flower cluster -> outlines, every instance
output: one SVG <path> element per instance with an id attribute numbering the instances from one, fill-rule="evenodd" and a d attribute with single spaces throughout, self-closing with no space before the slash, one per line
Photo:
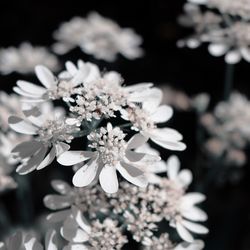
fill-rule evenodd
<path id="1" fill-rule="evenodd" d="M 158 181 L 150 184 L 145 188 L 142 189 L 129 183 L 124 181 L 120 183 L 120 188 L 117 193 L 105 195 L 98 186 L 92 186 L 90 190 L 86 188 L 73 188 L 62 181 L 53 181 L 52 186 L 61 195 L 47 195 L 44 200 L 45 206 L 53 210 L 58 210 L 48 215 L 47 219 L 51 222 L 60 222 L 61 226 L 61 235 L 72 244 L 90 244 L 98 249 L 102 246 L 112 247 L 112 244 L 120 245 L 126 244 L 126 239 L 121 235 L 126 232 L 130 233 L 135 241 L 140 242 L 146 249 L 184 249 L 189 245 L 194 245 L 199 249 L 203 249 L 203 243 L 199 241 L 195 241 L 190 232 L 198 234 L 206 234 L 209 230 L 196 222 L 207 220 L 207 215 L 195 205 L 204 200 L 205 196 L 199 193 L 186 193 L 186 189 L 193 179 L 190 171 L 185 169 L 179 172 L 180 163 L 176 156 L 171 156 L 164 166 L 168 173 L 168 177 L 161 177 L 155 173 L 154 169 L 158 169 L 159 164 L 151 165 L 151 175 L 155 175 Z M 175 228 L 180 236 L 186 243 L 174 244 L 168 238 L 168 234 L 163 234 L 158 242 L 155 233 L 159 230 L 158 226 L 161 221 L 168 221 L 171 227 Z M 107 238 L 114 239 L 115 243 L 99 238 L 96 242 L 95 236 L 96 226 L 102 231 L 105 227 L 105 234 L 111 232 L 108 225 L 112 226 L 112 234 L 114 235 Z M 100 222 L 96 218 L 107 218 Z M 160 248 L 153 248 L 154 245 Z M 112 222 L 110 218 L 114 219 Z"/>
<path id="2" fill-rule="evenodd" d="M 117 24 L 111 20 L 103 17 L 95 12 L 91 12 L 86 18 L 76 17 L 72 18 L 69 22 L 64 22 L 54 34 L 54 38 L 59 41 L 53 45 L 54 51 L 59 54 L 64 54 L 76 47 L 80 47 L 82 51 L 95 57 L 95 58 L 107 61 L 114 61 L 116 58 L 118 53 L 131 60 L 142 56 L 143 52 L 139 46 L 142 42 L 141 37 L 136 34 L 132 29 L 128 28 L 123 29 Z"/>
<path id="3" fill-rule="evenodd" d="M 191 48 L 197 48 L 202 42 L 209 43 L 208 49 L 210 54 L 217 57 L 220 56 L 225 55 L 225 61 L 229 64 L 239 63 L 242 58 L 248 62 L 250 61 L 250 47 L 249 31 L 250 27 L 249 16 L 250 1 L 235 1 L 225 0 L 221 1 L 215 0 L 189 0 L 190 3 L 187 3 L 184 8 L 186 14 L 180 18 L 180 23 L 187 26 L 194 28 L 195 34 L 188 38 L 178 42 L 178 46 L 184 46 L 186 45 Z M 198 4 L 205 4 L 208 8 L 204 10 Z M 217 8 L 221 13 L 220 15 L 212 9 Z"/>
<path id="4" fill-rule="evenodd" d="M 249 110 L 249 100 L 244 96 L 239 93 L 235 92 L 230 95 L 230 100 L 221 102 L 216 106 L 213 113 L 208 113 L 204 114 L 201 118 L 201 122 L 212 137 L 206 142 L 206 148 L 213 156 L 217 157 L 223 157 L 226 164 L 244 165 L 246 160 L 246 156 L 244 152 L 244 149 L 249 142 L 250 136 L 249 126 L 248 125 L 250 121 Z"/>
<path id="5" fill-rule="evenodd" d="M 9 74 L 15 71 L 22 74 L 32 74 L 35 66 L 39 64 L 43 64 L 48 67 L 52 70 L 58 70 L 59 66 L 59 62 L 57 58 L 52 54 L 50 54 L 48 50 L 44 47 L 38 46 L 34 47 L 28 42 L 20 44 L 19 48 L 11 47 L 4 49 L 0 49 L 0 72 L 3 74 Z"/>

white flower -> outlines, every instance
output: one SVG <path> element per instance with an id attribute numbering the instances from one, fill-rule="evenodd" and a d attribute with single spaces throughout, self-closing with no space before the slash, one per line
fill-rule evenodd
<path id="1" fill-rule="evenodd" d="M 170 226 L 175 227 L 180 237 L 184 240 L 188 242 L 192 242 L 194 241 L 193 237 L 189 231 L 193 232 L 197 234 L 204 234 L 208 233 L 208 229 L 205 227 L 197 223 L 199 221 L 203 221 L 207 220 L 207 216 L 205 212 L 195 205 L 205 200 L 205 196 L 200 193 L 186 193 L 185 195 L 185 190 L 192 181 L 192 173 L 188 170 L 181 170 L 179 173 L 180 164 L 178 158 L 175 156 L 171 156 L 168 161 L 168 179 L 163 179 L 161 184 L 162 188 L 166 190 L 165 193 L 167 201 L 167 206 L 163 209 L 165 214 L 165 218 L 170 222 Z"/>
<path id="2" fill-rule="evenodd" d="M 29 43 L 22 43 L 19 48 L 11 47 L 4 49 L 0 49 L 0 72 L 4 74 L 9 74 L 15 71 L 24 74 L 32 73 L 35 66 L 42 63 L 43 64 L 52 70 L 57 70 L 59 67 L 59 63 L 57 59 L 54 55 L 49 53 L 47 49 L 43 47 L 34 47 Z"/>
<path id="3" fill-rule="evenodd" d="M 6 240 L 6 244 L 0 242 L 0 249 L 3 250 L 36 250 L 40 249 L 45 250 L 59 250 L 59 248 L 57 245 L 56 235 L 56 231 L 54 230 L 49 230 L 46 234 L 45 240 L 45 244 L 41 244 L 33 235 L 25 234 L 19 231 L 11 236 Z"/>
<path id="4" fill-rule="evenodd" d="M 149 238 L 145 239 L 144 238 L 143 246 L 144 244 L 143 250 L 200 250 L 204 248 L 204 244 L 203 241 L 199 240 L 195 240 L 194 242 L 190 243 L 184 242 L 180 243 L 177 245 L 170 241 L 169 236 L 167 233 L 162 233 L 159 238 L 155 237 L 155 236 L 150 239 Z"/>
<path id="5" fill-rule="evenodd" d="M 9 124 L 12 129 L 17 132 L 26 135 L 31 135 L 35 138 L 21 143 L 16 146 L 12 151 L 13 155 L 19 159 L 23 162 L 18 167 L 16 171 L 20 174 L 26 174 L 36 169 L 39 170 L 49 165 L 54 159 L 57 156 L 64 152 L 70 148 L 70 146 L 63 142 L 70 142 L 73 138 L 72 133 L 78 130 L 75 126 L 72 126 L 65 123 L 65 119 L 60 112 L 56 112 L 51 111 L 51 105 L 46 107 L 44 106 L 44 113 L 41 113 L 39 109 L 35 108 L 27 111 L 28 110 L 24 111 L 30 115 L 26 118 L 21 118 L 17 116 L 11 116 L 9 119 Z"/>
<path id="6" fill-rule="evenodd" d="M 217 30 L 220 29 L 220 25 L 222 24 L 223 20 L 221 16 L 211 11 L 207 11 L 203 12 L 200 7 L 190 3 L 185 3 L 184 8 L 185 14 L 181 15 L 179 18 L 179 22 L 182 26 L 195 29 L 194 30 L 194 34 L 187 38 L 178 41 L 177 44 L 178 47 L 182 47 L 186 46 L 191 49 L 194 49 L 200 46 L 202 42 L 205 42 L 211 35 L 216 34 L 217 34 Z"/>
<path id="7" fill-rule="evenodd" d="M 129 59 L 134 59 L 143 55 L 142 49 L 138 47 L 142 42 L 142 40 L 133 30 L 128 28 L 124 29 L 120 28 L 116 23 L 109 19 L 102 17 L 98 13 L 92 12 L 84 19 L 79 17 L 75 17 L 68 22 L 61 25 L 59 29 L 54 34 L 55 39 L 58 40 L 58 43 L 54 44 L 54 49 L 56 53 L 63 54 L 74 48 L 79 46 L 85 53 L 92 55 L 98 59 L 102 59 L 108 61 L 114 61 L 116 58 L 118 53 Z"/>
<path id="8" fill-rule="evenodd" d="M 237 21 L 227 28 L 222 28 L 212 36 L 208 36 L 207 41 L 211 43 L 208 48 L 210 54 L 214 56 L 220 56 L 225 55 L 225 61 L 229 64 L 234 64 L 238 63 L 242 59 L 247 60 L 245 61 L 250 62 L 250 34 L 249 36 L 250 28 L 250 24 L 242 21 Z"/>
<path id="9" fill-rule="evenodd" d="M 250 1 L 248 0 L 239 0 L 235 1 L 227 0 L 190 0 L 188 1 L 197 4 L 207 5 L 207 6 L 212 8 L 216 8 L 223 13 L 224 13 L 241 17 L 242 18 L 248 20 L 250 19 Z"/>
<path id="10" fill-rule="evenodd" d="M 51 213 L 47 216 L 47 220 L 52 223 L 65 221 L 66 218 L 72 214 L 72 208 L 77 207 L 83 213 L 88 213 L 89 217 L 95 218 L 97 213 L 102 212 L 106 212 L 108 203 L 107 202 L 106 194 L 103 192 L 99 186 L 93 186 L 85 188 L 78 188 L 72 187 L 63 181 L 58 180 L 54 180 L 51 182 L 52 188 L 60 194 L 56 194 L 46 195 L 44 198 L 44 203 L 46 207 L 56 212 Z"/>
<path id="11" fill-rule="evenodd" d="M 155 143 L 167 149 L 174 150 L 183 150 L 187 147 L 184 143 L 180 142 L 182 139 L 182 135 L 174 129 L 168 128 L 159 128 L 155 125 L 158 123 L 164 123 L 168 121 L 172 116 L 173 112 L 172 108 L 166 105 L 160 105 L 161 98 L 152 98 L 151 102 L 149 100 L 142 102 L 142 108 L 136 106 L 132 106 L 128 108 L 120 111 L 123 119 L 131 121 L 132 125 L 132 129 L 139 131 L 145 137 L 152 140 Z"/>
<path id="12" fill-rule="evenodd" d="M 49 100 L 64 99 L 64 101 L 69 101 L 72 94 L 74 94 L 74 88 L 81 83 L 92 74 L 92 70 L 95 66 L 91 64 L 84 64 L 81 60 L 79 63 L 79 69 L 77 70 L 74 65 L 70 62 L 66 62 L 66 68 L 69 73 L 62 72 L 64 73 L 62 76 L 67 78 L 59 78 L 55 77 L 53 73 L 45 66 L 39 65 L 35 67 L 36 76 L 40 81 L 44 87 L 41 87 L 29 82 L 21 80 L 17 81 L 17 87 L 14 87 L 14 91 L 19 94 L 25 98 L 24 102 L 31 102 L 36 103 L 43 102 Z"/>
<path id="13" fill-rule="evenodd" d="M 64 239 L 70 243 L 62 249 L 65 250 L 72 250 L 79 249 L 83 250 L 92 249 L 116 249 L 120 250 L 127 241 L 126 235 L 122 235 L 122 231 L 120 227 L 118 227 L 118 222 L 113 220 L 107 217 L 102 223 L 98 220 L 93 221 L 90 225 L 87 221 L 81 212 L 81 211 L 76 208 L 73 208 L 73 214 L 68 217 L 61 228 L 60 232 Z"/>
<path id="14" fill-rule="evenodd" d="M 118 170 L 121 175 L 130 182 L 138 186 L 144 187 L 148 184 L 143 172 L 135 165 L 146 155 L 141 153 L 137 153 L 131 150 L 140 146 L 146 142 L 145 138 L 139 134 L 134 135 L 127 143 L 124 139 L 125 135 L 118 126 L 114 128 L 109 122 L 106 128 L 102 127 L 97 131 L 91 133 L 88 137 L 90 142 L 89 147 L 95 149 L 95 151 L 69 151 L 64 153 L 57 159 L 60 164 L 65 165 L 73 165 L 90 160 L 85 164 L 84 162 L 82 167 L 76 172 L 73 178 L 73 184 L 77 187 L 81 187 L 86 186 L 93 182 L 96 177 L 99 177 L 100 184 L 104 191 L 108 193 L 114 193 L 118 191 L 118 180 L 116 171 Z"/>

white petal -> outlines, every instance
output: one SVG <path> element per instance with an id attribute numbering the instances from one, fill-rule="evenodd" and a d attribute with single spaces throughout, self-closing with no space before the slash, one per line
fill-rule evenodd
<path id="1" fill-rule="evenodd" d="M 139 92 L 144 91 L 144 90 L 149 88 L 153 86 L 153 83 L 138 83 L 140 84 L 136 84 L 124 87 L 125 90 L 129 92 L 135 92 L 135 91 Z"/>
<path id="2" fill-rule="evenodd" d="M 23 119 L 16 116 L 10 116 L 8 120 L 9 126 L 14 130 L 19 133 L 21 133 L 29 135 L 33 135 L 37 134 L 37 128 L 30 123 L 24 120 Z"/>
<path id="3" fill-rule="evenodd" d="M 178 233 L 180 237 L 184 240 L 188 242 L 193 242 L 194 240 L 193 236 L 191 235 L 187 229 L 183 226 L 182 225 L 181 223 L 177 222 L 176 227 Z"/>
<path id="4" fill-rule="evenodd" d="M 129 140 L 127 144 L 127 148 L 128 150 L 130 149 L 134 149 L 141 146 L 147 142 L 148 138 L 139 133 L 137 134 L 136 134 Z"/>
<path id="5" fill-rule="evenodd" d="M 43 146 L 40 150 L 36 152 L 36 154 L 31 157 L 28 161 L 18 166 L 16 170 L 20 175 L 24 175 L 29 173 L 36 169 L 39 164 L 41 163 L 45 156 L 48 148 Z"/>
<path id="6" fill-rule="evenodd" d="M 206 221 L 208 217 L 207 218 L 207 214 L 204 211 L 197 207 L 186 208 L 186 210 L 185 207 L 181 211 L 182 216 L 186 218 L 187 219 L 194 221 Z"/>
<path id="7" fill-rule="evenodd" d="M 25 91 L 24 91 L 18 87 L 14 87 L 13 89 L 15 93 L 16 92 L 18 94 L 28 98 L 40 98 L 43 96 L 39 95 L 36 95 L 29 93 Z"/>
<path id="8" fill-rule="evenodd" d="M 58 250 L 57 243 L 56 235 L 56 231 L 54 230 L 50 230 L 46 233 L 45 242 L 45 250 Z"/>
<path id="9" fill-rule="evenodd" d="M 164 141 L 179 141 L 183 139 L 183 137 L 179 132 L 174 129 L 168 128 L 154 128 L 156 129 L 151 129 L 148 133 L 150 136 L 157 140 Z"/>
<path id="10" fill-rule="evenodd" d="M 103 190 L 107 193 L 116 193 L 118 190 L 118 181 L 116 172 L 116 168 L 113 166 L 104 166 L 101 171 L 99 177 L 100 184 Z"/>
<path id="11" fill-rule="evenodd" d="M 37 170 L 40 170 L 51 164 L 55 158 L 56 154 L 56 149 L 54 145 L 49 153 L 45 158 L 40 164 L 37 168 Z"/>
<path id="12" fill-rule="evenodd" d="M 56 191 L 61 194 L 70 194 L 73 190 L 73 188 L 67 183 L 63 181 L 59 180 L 53 180 L 51 183 L 51 185 L 55 191 Z"/>
<path id="13" fill-rule="evenodd" d="M 178 175 L 178 173 L 180 169 L 180 162 L 177 156 L 173 155 L 169 157 L 167 161 L 167 170 L 168 178 L 171 180 L 176 180 Z"/>
<path id="14" fill-rule="evenodd" d="M 160 105 L 152 115 L 151 114 L 151 119 L 156 123 L 161 123 L 166 122 L 171 118 L 173 114 L 173 110 L 170 106 L 164 105 L 161 106 Z"/>
<path id="15" fill-rule="evenodd" d="M 227 51 L 228 50 L 228 46 L 227 46 L 224 44 L 211 44 L 208 46 L 208 50 L 210 54 L 217 57 L 220 56 L 224 55 Z"/>
<path id="16" fill-rule="evenodd" d="M 239 62 L 240 62 L 240 61 L 242 58 L 240 52 L 237 50 L 232 50 L 234 51 L 230 51 L 226 54 L 225 59 L 225 61 L 229 64 L 235 64 Z"/>
<path id="17" fill-rule="evenodd" d="M 118 164 L 117 167 L 117 169 L 122 176 L 128 181 L 137 186 L 144 188 L 148 185 L 148 181 L 146 177 L 142 171 L 134 166 L 130 164 L 130 165 L 127 164 L 123 162 L 122 165 Z"/>
<path id="18" fill-rule="evenodd" d="M 72 210 L 73 216 L 76 221 L 78 224 L 83 230 L 89 234 L 91 233 L 91 227 L 83 215 L 81 211 L 77 207 L 73 206 L 72 205 Z"/>
<path id="19" fill-rule="evenodd" d="M 73 218 L 69 217 L 68 217 L 60 231 L 62 236 L 67 240 L 71 242 L 80 243 L 88 241 L 89 237 L 87 233 L 83 230 L 79 228 L 76 222 Z"/>
<path id="20" fill-rule="evenodd" d="M 57 142 L 55 146 L 56 148 L 56 156 L 58 157 L 62 154 L 70 149 L 70 146 L 68 144 L 61 142 Z"/>
<path id="21" fill-rule="evenodd" d="M 57 160 L 61 165 L 68 166 L 74 165 L 85 161 L 91 158 L 95 155 L 95 153 L 90 151 L 68 151 L 60 155 L 57 159 Z"/>
<path id="22" fill-rule="evenodd" d="M 160 104 L 162 100 L 163 94 L 162 90 L 158 88 L 152 88 L 147 91 L 140 93 L 142 99 L 143 105 L 142 104 L 143 109 L 149 112 L 149 113 L 153 113 L 155 112 L 157 108 Z"/>
<path id="23" fill-rule="evenodd" d="M 48 89 L 55 86 L 56 82 L 55 76 L 53 74 L 47 67 L 40 65 L 39 65 L 35 67 L 35 71 L 38 78 L 43 85 Z"/>
<path id="24" fill-rule="evenodd" d="M 46 219 L 49 223 L 56 223 L 64 221 L 69 215 L 71 211 L 68 208 L 67 210 L 63 210 L 58 212 L 52 213 L 47 216 Z"/>
<path id="25" fill-rule="evenodd" d="M 186 220 L 182 220 L 182 225 L 184 226 L 191 231 L 198 234 L 207 234 L 209 232 L 207 228 L 199 224 L 191 222 Z"/>
<path id="26" fill-rule="evenodd" d="M 166 149 L 178 151 L 182 151 L 186 149 L 186 145 L 184 143 L 180 142 L 161 140 L 155 139 L 152 137 L 151 136 L 151 140 L 158 145 Z"/>
<path id="27" fill-rule="evenodd" d="M 248 62 L 250 62 L 250 49 L 247 47 L 243 47 L 242 49 L 241 47 L 241 51 L 240 49 L 243 58 Z"/>
<path id="28" fill-rule="evenodd" d="M 178 180 L 180 184 L 184 187 L 190 186 L 188 185 L 191 184 L 193 177 L 192 179 L 192 174 L 190 170 L 186 169 L 182 170 L 181 170 L 178 176 Z"/>
<path id="29" fill-rule="evenodd" d="M 17 86 L 21 87 L 19 88 L 28 93 L 34 94 L 32 95 L 40 96 L 46 93 L 46 89 L 42 87 L 40 87 L 32 83 L 25 81 L 20 80 L 18 81 L 17 82 Z"/>
<path id="30" fill-rule="evenodd" d="M 95 178 L 97 173 L 98 167 L 98 162 L 97 164 L 98 157 L 94 159 L 93 159 L 78 170 L 73 177 L 73 182 L 74 186 L 79 187 L 83 187 L 89 185 Z"/>
<path id="31" fill-rule="evenodd" d="M 206 198 L 207 197 L 203 194 L 195 192 L 191 192 L 191 193 L 184 194 L 186 195 L 182 197 L 182 201 L 184 204 L 184 206 L 188 206 L 189 207 L 195 205 L 195 204 L 203 202 Z"/>
<path id="32" fill-rule="evenodd" d="M 72 203 L 72 198 L 68 196 L 58 195 L 54 195 L 55 194 L 51 195 L 47 195 L 45 196 L 43 202 L 44 200 L 44 205 L 48 208 L 52 210 L 57 210 L 65 208 L 70 207 Z"/>

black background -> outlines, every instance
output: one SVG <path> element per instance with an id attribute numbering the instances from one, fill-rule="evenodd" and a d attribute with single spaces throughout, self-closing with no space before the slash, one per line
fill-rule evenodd
<path id="1" fill-rule="evenodd" d="M 151 81 L 157 84 L 169 84 L 191 95 L 201 92 L 208 92 L 212 97 L 212 103 L 216 103 L 222 96 L 225 64 L 223 58 L 215 58 L 209 55 L 205 45 L 195 50 L 185 49 L 177 49 L 176 44 L 177 40 L 186 36 L 190 32 L 180 27 L 175 20 L 182 11 L 182 7 L 185 1 L 180 0 L 122 1 L 115 0 L 109 1 L 86 0 L 78 1 L 63 1 L 27 0 L 13 1 L 9 0 L 0 2 L 0 47 L 16 46 L 25 41 L 29 41 L 33 44 L 49 46 L 53 43 L 52 32 L 57 29 L 60 23 L 68 20 L 74 16 L 84 16 L 90 11 L 94 10 L 105 16 L 117 21 L 122 27 L 132 27 L 144 38 L 145 57 L 133 61 L 129 61 L 120 56 L 115 63 L 108 63 L 94 60 L 91 56 L 85 55 L 76 49 L 61 58 L 63 62 L 69 59 L 75 61 L 79 58 L 97 63 L 101 68 L 119 71 L 125 79 L 126 83 L 147 82 Z M 207 191 L 208 199 L 204 206 L 209 215 L 208 225 L 211 233 L 205 239 L 207 244 L 206 249 L 215 250 L 227 250 L 250 249 L 249 196 L 248 172 L 246 168 L 246 175 L 240 183 L 234 186 L 228 184 L 220 188 L 210 187 Z M 184 167 L 192 168 L 196 150 L 195 139 L 195 126 L 194 115 L 177 112 L 173 120 L 174 127 L 183 133 L 188 149 L 183 153 L 179 154 L 185 163 Z M 248 95 L 250 94 L 250 65 L 245 62 L 242 62 L 236 66 L 235 83 L 235 88 Z M 38 195 L 34 194 L 36 201 L 35 211 L 40 211 L 42 206 L 42 197 L 48 193 L 45 185 L 41 179 L 47 177 L 47 169 L 34 176 L 37 181 L 33 185 L 42 192 Z M 32 76 L 24 76 L 14 73 L 7 76 L 0 76 L 0 89 L 10 92 L 17 79 L 30 79 Z M 8 203 L 8 208 L 12 213 L 16 209 L 10 198 L 4 197 Z"/>

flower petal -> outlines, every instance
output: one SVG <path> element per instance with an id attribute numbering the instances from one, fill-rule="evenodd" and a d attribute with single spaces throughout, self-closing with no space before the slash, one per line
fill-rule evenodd
<path id="1" fill-rule="evenodd" d="M 46 89 L 42 87 L 41 87 L 29 82 L 21 80 L 20 80 L 18 81 L 17 82 L 17 86 L 22 90 L 33 95 L 34 96 L 40 96 L 46 93 Z"/>
<path id="2" fill-rule="evenodd" d="M 193 236 L 190 233 L 181 223 L 177 222 L 176 227 L 178 233 L 180 237 L 184 240 L 188 242 L 193 242 L 194 240 Z"/>
<path id="3" fill-rule="evenodd" d="M 141 146 L 147 142 L 148 138 L 139 133 L 136 134 L 129 140 L 127 144 L 127 148 L 128 150 L 130 149 L 134 149 Z"/>
<path id="4" fill-rule="evenodd" d="M 139 169 L 135 167 L 124 162 L 121 162 L 123 163 L 117 165 L 116 167 L 120 174 L 128 181 L 137 186 L 144 188 L 148 185 L 148 181 L 146 177 L 143 172 Z"/>
<path id="5" fill-rule="evenodd" d="M 45 195 L 43 202 L 44 200 L 44 205 L 48 208 L 52 210 L 56 210 L 65 208 L 70 207 L 73 201 L 72 202 L 72 197 L 68 196 L 58 195 L 47 195 L 46 197 Z"/>
<path id="6" fill-rule="evenodd" d="M 41 65 L 39 65 L 35 67 L 35 71 L 38 78 L 43 85 L 48 89 L 55 86 L 56 84 L 56 79 L 52 72 L 46 67 Z"/>
<path id="7" fill-rule="evenodd" d="M 104 166 L 101 171 L 99 177 L 100 184 L 103 190 L 107 193 L 116 193 L 118 190 L 118 181 L 116 172 L 116 168 L 113 166 Z"/>
<path id="8" fill-rule="evenodd" d="M 180 162 L 177 156 L 173 155 L 169 157 L 167 161 L 167 174 L 169 179 L 172 180 L 176 180 L 178 175 L 178 173 L 180 169 Z"/>
<path id="9" fill-rule="evenodd" d="M 45 249 L 48 250 L 58 250 L 57 244 L 56 231 L 54 230 L 50 230 L 46 233 L 45 242 Z"/>
<path id="10" fill-rule="evenodd" d="M 73 188 L 66 182 L 59 180 L 53 180 L 51 183 L 51 185 L 55 191 L 56 191 L 61 194 L 65 195 L 66 194 L 71 194 L 69 193 L 73 192 Z"/>
<path id="11" fill-rule="evenodd" d="M 158 107 L 155 112 L 151 115 L 151 119 L 156 123 L 161 123 L 166 122 L 172 117 L 173 113 L 173 109 L 169 106 L 165 105 L 162 105 Z"/>
<path id="12" fill-rule="evenodd" d="M 241 62 L 239 61 L 243 58 L 242 57 L 240 53 L 240 51 L 236 50 L 232 50 L 234 51 L 230 51 L 226 54 L 225 59 L 226 63 L 231 64 L 235 64 L 239 62 Z"/>
<path id="13" fill-rule="evenodd" d="M 63 210 L 58 212 L 52 213 L 47 216 L 46 219 L 49 223 L 56 223 L 64 221 L 69 215 L 71 211 L 70 209 L 66 209 L 68 210 Z"/>
<path id="14" fill-rule="evenodd" d="M 14 130 L 19 133 L 30 135 L 34 135 L 37 134 L 37 128 L 27 121 L 26 121 L 19 117 L 15 116 L 10 116 L 8 120 L 9 126 Z"/>
<path id="15" fill-rule="evenodd" d="M 83 187 L 89 185 L 95 178 L 97 173 L 98 167 L 98 162 L 97 164 L 98 156 L 90 161 L 78 170 L 73 177 L 73 182 L 74 186 L 79 187 Z"/>
<path id="16" fill-rule="evenodd" d="M 95 153 L 90 151 L 68 151 L 60 155 L 57 159 L 57 160 L 61 165 L 68 166 L 74 165 L 85 161 L 95 156 Z"/>
<path id="17" fill-rule="evenodd" d="M 184 226 L 192 232 L 199 234 L 207 234 L 209 232 L 207 228 L 202 225 L 195 223 L 185 220 L 182 220 L 182 225 Z"/>
<path id="18" fill-rule="evenodd" d="M 56 149 L 54 145 L 51 150 L 47 156 L 45 158 L 39 165 L 39 166 L 35 169 L 40 170 L 51 164 L 55 158 L 56 154 Z"/>

